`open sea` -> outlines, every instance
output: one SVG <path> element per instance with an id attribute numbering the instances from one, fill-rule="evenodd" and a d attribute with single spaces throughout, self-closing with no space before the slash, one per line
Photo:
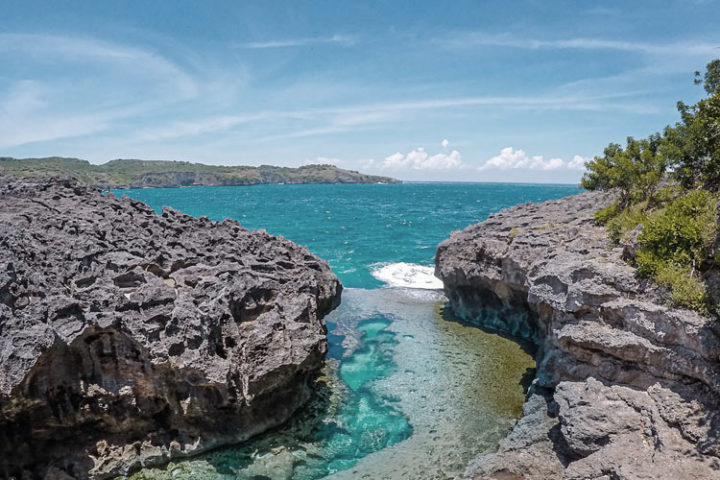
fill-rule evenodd
<path id="1" fill-rule="evenodd" d="M 228 447 L 159 469 L 146 469 L 134 475 L 133 479 L 311 480 L 316 479 L 450 479 L 462 473 L 465 466 L 477 454 L 494 450 L 521 413 L 524 383 L 531 378 L 534 361 L 521 344 L 461 322 L 445 309 L 441 282 L 432 275 L 436 246 L 453 231 L 485 219 L 490 214 L 519 203 L 545 201 L 581 192 L 575 185 L 451 183 L 406 183 L 391 185 L 310 184 L 117 190 L 112 193 L 139 199 L 158 211 L 165 205 L 194 216 L 206 216 L 213 220 L 236 219 L 247 229 L 263 229 L 305 246 L 328 262 L 345 287 L 341 305 L 326 318 L 330 348 L 327 364 L 317 383 L 316 396 L 306 408 L 285 425 L 244 444 Z"/>

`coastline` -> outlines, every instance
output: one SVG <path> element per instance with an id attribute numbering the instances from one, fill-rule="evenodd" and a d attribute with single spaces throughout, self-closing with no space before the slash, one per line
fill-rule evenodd
<path id="1" fill-rule="evenodd" d="M 637 281 L 634 270 L 622 258 L 622 248 L 612 246 L 603 228 L 594 224 L 593 212 L 612 201 L 612 193 L 592 192 L 538 204 L 519 205 L 490 216 L 487 220 L 454 233 L 437 248 L 436 273 L 444 282 L 451 309 L 465 319 L 531 339 L 537 344 L 537 375 L 527 399 L 523 417 L 502 443 L 498 452 L 477 457 L 466 470 L 467 479 L 517 478 L 532 479 L 558 478 L 575 479 L 598 478 L 716 478 L 720 452 L 716 394 L 720 391 L 719 342 L 714 319 L 664 305 L 660 293 L 646 282 Z"/>
<path id="2" fill-rule="evenodd" d="M 183 186 L 244 186 L 260 184 L 350 183 L 399 183 L 399 180 L 388 177 L 363 174 L 354 170 L 346 170 L 330 164 L 311 164 L 298 167 L 282 167 L 269 165 L 251 166 L 238 165 L 234 166 L 208 165 L 197 163 L 157 160 L 116 159 L 102 164 L 92 164 L 88 161 L 75 158 L 56 157 L 19 159 L 8 157 L 0 157 L 0 170 L 27 180 L 46 180 L 51 177 L 70 178 L 82 184 L 106 189 L 182 187 Z"/>

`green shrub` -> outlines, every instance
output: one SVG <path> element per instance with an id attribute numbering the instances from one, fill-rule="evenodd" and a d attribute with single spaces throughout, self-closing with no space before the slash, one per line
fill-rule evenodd
<path id="1" fill-rule="evenodd" d="M 663 207 L 667 204 L 675 200 L 687 192 L 681 186 L 677 185 L 671 185 L 658 189 L 653 196 L 651 201 L 649 204 L 649 208 Z"/>
<path id="2" fill-rule="evenodd" d="M 660 285 L 668 287 L 671 291 L 671 299 L 674 305 L 685 307 L 707 314 L 710 308 L 710 301 L 706 287 L 699 275 L 699 271 L 713 252 L 718 232 L 717 217 L 717 196 L 705 190 L 696 190 L 688 193 L 669 203 L 666 208 L 649 215 L 643 225 L 643 229 L 637 240 L 641 248 L 635 259 L 640 275 L 652 278 Z"/>
<path id="3" fill-rule="evenodd" d="M 618 206 L 616 202 L 604 208 L 597 211 L 594 215 L 594 219 L 597 224 L 601 225 L 605 225 L 610 220 L 618 215 L 619 211 Z"/>
<path id="4" fill-rule="evenodd" d="M 706 287 L 702 280 L 696 276 L 692 275 L 692 270 L 688 267 L 683 267 L 672 265 L 668 265 L 660 268 L 655 275 L 655 281 L 659 284 L 667 287 L 671 289 L 671 300 L 673 305 L 688 308 L 706 314 L 710 312 L 710 302 Z"/>
<path id="5" fill-rule="evenodd" d="M 604 149 L 604 154 L 586 162 L 587 171 L 581 180 L 581 186 L 588 190 L 605 190 L 616 189 L 620 194 L 619 204 L 621 208 L 627 206 L 639 197 L 643 199 L 652 197 L 659 183 L 665 175 L 666 169 L 666 161 L 660 147 L 663 143 L 662 137 L 658 134 L 654 134 L 645 139 L 637 140 L 628 136 L 625 148 L 618 144 L 612 143 Z"/>
<path id="6" fill-rule="evenodd" d="M 673 201 L 664 209 L 650 216 L 644 223 L 642 234 L 637 238 L 642 250 L 637 258 L 639 272 L 643 275 L 654 276 L 662 265 L 673 265 L 695 269 L 701 266 L 712 252 L 717 234 L 717 196 L 705 190 L 695 190 Z"/>
<path id="7" fill-rule="evenodd" d="M 606 227 L 610 237 L 614 243 L 618 243 L 626 233 L 633 229 L 638 225 L 645 222 L 648 215 L 646 211 L 648 203 L 645 201 L 628 207 L 621 211 L 606 223 Z"/>

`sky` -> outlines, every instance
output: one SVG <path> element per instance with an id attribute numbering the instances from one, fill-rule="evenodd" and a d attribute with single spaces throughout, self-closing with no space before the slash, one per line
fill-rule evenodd
<path id="1" fill-rule="evenodd" d="M 693 83 L 693 73 L 720 56 L 720 2 L 711 0 L 617 1 L 425 1 L 253 0 L 236 1 L 120 1 L 0 0 L 0 156 L 24 157 L 69 156 L 100 163 L 117 158 L 165 159 L 227 165 L 297 165 L 331 162 L 339 167 L 408 180 L 575 183 L 581 178 L 585 162 L 611 142 L 624 143 L 626 136 L 643 137 L 679 120 L 675 102 L 695 103 L 705 92 Z"/>

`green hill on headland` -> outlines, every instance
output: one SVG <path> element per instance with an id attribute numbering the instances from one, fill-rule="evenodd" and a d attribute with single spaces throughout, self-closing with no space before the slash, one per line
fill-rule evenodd
<path id="1" fill-rule="evenodd" d="M 57 157 L 16 159 L 0 156 L 0 169 L 19 176 L 31 178 L 62 177 L 73 177 L 82 183 L 108 188 L 170 187 L 189 186 L 222 186 L 288 183 L 292 184 L 309 183 L 398 183 L 398 180 L 387 177 L 367 175 L 354 171 L 342 169 L 332 165 L 308 165 L 295 168 L 264 165 L 258 166 L 217 166 L 186 162 L 170 161 L 128 160 L 123 159 L 113 160 L 101 165 L 92 164 L 83 159 Z"/>

